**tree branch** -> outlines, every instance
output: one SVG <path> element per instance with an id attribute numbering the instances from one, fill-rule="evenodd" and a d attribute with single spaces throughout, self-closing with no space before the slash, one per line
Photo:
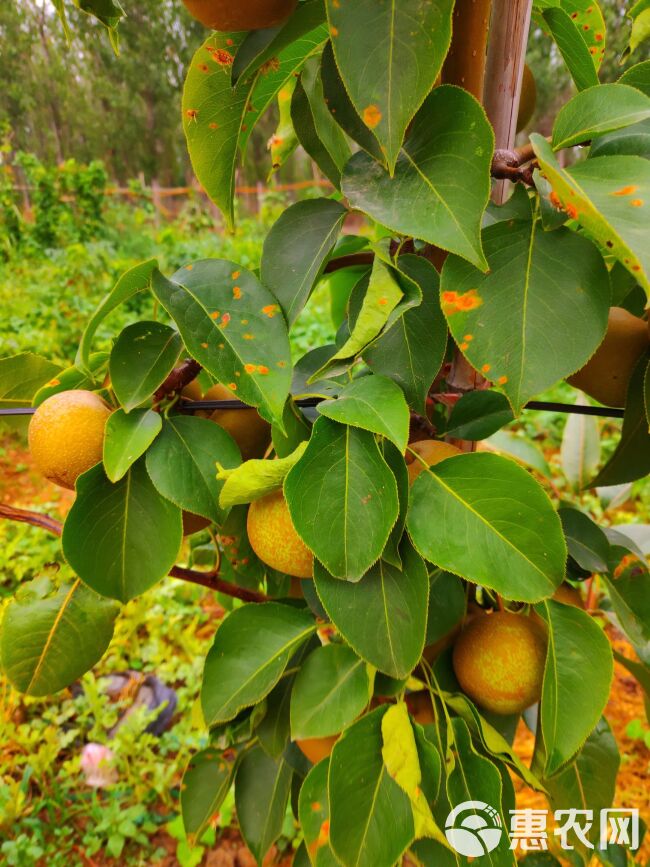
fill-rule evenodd
<path id="1" fill-rule="evenodd" d="M 167 395 L 174 392 L 179 392 L 194 379 L 201 372 L 202 368 L 200 364 L 193 359 L 187 359 L 178 366 L 173 369 L 155 393 L 154 396 L 154 403 L 158 403 Z"/>
<path id="2" fill-rule="evenodd" d="M 205 587 L 212 590 L 246 602 L 267 602 L 269 597 L 260 592 L 237 586 L 218 577 L 218 571 L 202 572 L 179 566 L 173 566 L 169 573 L 170 576 L 191 583 Z M 20 509 L 6 504 L 0 504 L 0 517 L 42 528 L 60 537 L 62 533 L 63 526 L 61 522 L 49 516 L 29 510 Z"/>

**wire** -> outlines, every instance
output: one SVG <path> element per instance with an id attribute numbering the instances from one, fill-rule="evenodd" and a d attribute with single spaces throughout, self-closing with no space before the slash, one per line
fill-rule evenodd
<path id="1" fill-rule="evenodd" d="M 619 408 L 569 404 L 565 404 L 556 402 L 530 401 L 523 409 L 535 411 L 545 411 L 620 419 L 624 418 L 624 410 Z M 183 401 L 177 405 L 182 409 L 189 412 L 223 410 L 245 410 L 252 408 L 239 400 Z M 24 416 L 31 415 L 36 411 L 36 407 L 0 408 L 0 416 Z M 301 408 L 311 408 L 317 406 L 324 398 L 313 397 L 295 400 L 296 405 Z"/>

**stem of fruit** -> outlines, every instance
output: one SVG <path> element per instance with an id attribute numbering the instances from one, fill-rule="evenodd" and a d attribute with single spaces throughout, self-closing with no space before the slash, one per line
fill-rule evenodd
<path id="1" fill-rule="evenodd" d="M 219 578 L 217 570 L 209 572 L 202 572 L 175 565 L 169 572 L 170 576 L 195 584 L 246 602 L 263 602 L 268 600 L 267 596 L 263 593 L 238 586 Z M 62 523 L 56 519 L 46 515 L 28 510 L 21 509 L 4 504 L 0 504 L 0 517 L 42 528 L 58 536 L 62 535 L 63 527 Z"/>

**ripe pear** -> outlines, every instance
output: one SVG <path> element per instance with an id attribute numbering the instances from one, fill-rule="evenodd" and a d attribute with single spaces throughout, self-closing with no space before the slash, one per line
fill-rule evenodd
<path id="1" fill-rule="evenodd" d="M 409 444 L 406 456 L 408 474 L 411 485 L 425 468 L 424 460 L 427 466 L 432 466 L 447 458 L 457 455 L 462 454 L 461 450 L 451 444 L 438 440 L 422 440 Z M 416 452 L 419 458 L 414 456 L 411 451 Z"/>
<path id="2" fill-rule="evenodd" d="M 571 384 L 606 406 L 621 407 L 625 406 L 628 384 L 638 360 L 650 345 L 647 322 L 619 307 L 612 307 L 609 312 L 609 317 L 607 331 L 603 341 L 589 360 L 582 368 L 566 379 Z"/>
<path id="3" fill-rule="evenodd" d="M 197 378 L 191 381 L 191 382 L 184 386 L 181 392 L 181 396 L 187 400 L 196 401 L 200 401 L 203 395 L 201 386 Z"/>
<path id="4" fill-rule="evenodd" d="M 537 90 L 536 81 L 532 72 L 528 64 L 525 64 L 523 74 L 522 84 L 517 123 L 517 132 L 523 130 L 529 123 L 535 111 L 537 99 Z"/>
<path id="5" fill-rule="evenodd" d="M 556 590 L 552 598 L 557 601 L 580 608 L 585 608 L 580 590 L 565 582 L 564 581 Z"/>
<path id="6" fill-rule="evenodd" d="M 240 31 L 270 28 L 282 23 L 292 13 L 298 0 L 236 0 L 182 0 L 191 15 L 207 27 L 219 31 Z"/>
<path id="7" fill-rule="evenodd" d="M 37 468 L 46 479 L 73 491 L 77 477 L 102 460 L 105 425 L 112 410 L 96 393 L 85 390 L 67 390 L 49 397 L 37 408 L 29 424 L 28 437 L 30 452 Z"/>
<path id="8" fill-rule="evenodd" d="M 313 554 L 298 535 L 292 522 L 282 490 L 278 490 L 256 500 L 250 505 L 247 518 L 247 530 L 250 544 L 259 559 L 272 568 L 285 574 L 299 578 L 311 578 L 313 573 Z"/>
<path id="9" fill-rule="evenodd" d="M 216 422 L 230 434 L 239 447 L 244 461 L 255 458 L 263 457 L 271 441 L 271 425 L 263 419 L 254 408 L 245 410 L 233 409 L 218 409 L 212 412 L 210 419 Z M 215 384 L 203 396 L 203 400 L 237 400 L 236 395 L 226 387 L 220 384 Z"/>
<path id="10" fill-rule="evenodd" d="M 462 689 L 479 707 L 497 714 L 506 715 L 520 713 L 538 701 L 541 695 L 547 645 L 547 631 L 540 619 L 508 612 L 499 612 L 474 617 L 467 623 L 454 648 L 453 657 L 454 670 Z"/>
<path id="11" fill-rule="evenodd" d="M 295 740 L 296 745 L 301 751 L 314 765 L 317 764 L 325 758 L 329 757 L 335 744 L 340 736 L 338 735 L 324 737 L 300 739 Z"/>

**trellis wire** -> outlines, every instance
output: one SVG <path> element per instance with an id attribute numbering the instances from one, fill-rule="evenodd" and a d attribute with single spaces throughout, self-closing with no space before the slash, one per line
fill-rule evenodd
<path id="1" fill-rule="evenodd" d="M 540 401 L 531 401 L 525 405 L 524 409 L 536 411 L 545 411 L 620 419 L 624 418 L 624 410 L 618 408 L 589 406 Z M 189 412 L 223 410 L 242 410 L 251 409 L 250 406 L 238 400 L 210 400 L 206 401 L 181 401 L 179 407 Z M 24 416 L 34 414 L 36 407 L 0 408 L 0 416 Z M 324 398 L 313 397 L 295 400 L 296 405 L 301 408 L 312 408 L 317 406 Z"/>

